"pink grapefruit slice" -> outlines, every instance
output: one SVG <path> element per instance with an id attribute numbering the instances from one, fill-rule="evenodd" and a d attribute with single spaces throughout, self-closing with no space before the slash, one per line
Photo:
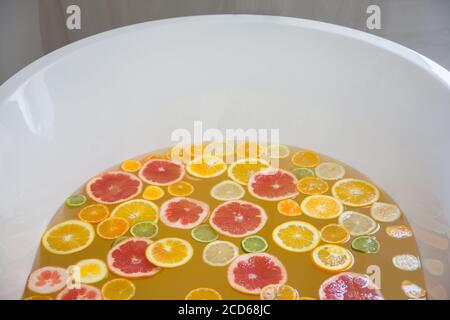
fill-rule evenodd
<path id="1" fill-rule="evenodd" d="M 248 188 L 250 193 L 256 198 L 269 201 L 277 201 L 297 196 L 298 192 L 296 186 L 298 182 L 296 176 L 289 172 L 281 169 L 267 169 L 256 173 L 252 176 L 248 182 Z"/>
<path id="2" fill-rule="evenodd" d="M 67 282 L 68 278 L 68 274 L 66 269 L 58 267 L 49 266 L 38 269 L 32 272 L 29 277 L 27 285 L 30 290 L 36 293 L 43 294 L 50 294 L 62 290 L 65 286 Z"/>
<path id="3" fill-rule="evenodd" d="M 93 286 L 84 284 L 80 284 L 71 286 L 66 288 L 57 295 L 56 299 L 59 300 L 102 300 L 101 291 L 97 288 Z"/>
<path id="4" fill-rule="evenodd" d="M 121 277 L 128 278 L 142 278 L 149 277 L 160 271 L 160 268 L 148 261 L 145 254 L 147 248 L 152 242 L 151 240 L 140 238 L 131 238 L 121 242 L 115 246 L 108 252 L 107 259 L 107 263 L 110 270 L 115 274 Z"/>
<path id="5" fill-rule="evenodd" d="M 263 288 L 269 285 L 282 285 L 286 283 L 287 279 L 287 273 L 285 268 L 281 261 L 276 257 L 266 253 L 253 253 L 251 254 L 245 254 L 240 256 L 233 261 L 228 268 L 227 277 L 229 283 L 231 287 L 243 293 L 255 295 L 259 294 Z"/>
<path id="6" fill-rule="evenodd" d="M 380 291 L 367 275 L 348 272 L 344 272 L 329 278 L 323 282 L 320 288 L 319 293 L 321 300 L 382 300 L 384 299 Z"/>
<path id="7" fill-rule="evenodd" d="M 160 219 L 162 223 L 170 227 L 182 229 L 191 229 L 201 224 L 205 220 L 209 213 L 209 205 L 201 201 L 190 198 L 182 197 L 175 197 L 163 203 L 160 208 Z"/>
<path id="8" fill-rule="evenodd" d="M 86 192 L 91 198 L 99 203 L 106 204 L 115 204 L 123 202 L 133 198 L 141 192 L 142 188 L 142 181 L 132 174 L 130 173 L 117 171 L 103 173 L 99 176 L 92 179 L 86 184 Z"/>
<path id="9" fill-rule="evenodd" d="M 240 200 L 235 200 L 233 201 L 229 201 L 222 204 L 215 208 L 210 218 L 210 225 L 218 232 L 224 235 L 237 238 L 244 237 L 256 233 L 263 228 L 267 220 L 267 214 L 263 208 L 253 203 Z"/>
<path id="10" fill-rule="evenodd" d="M 139 172 L 139 177 L 145 182 L 149 184 L 161 186 L 166 186 L 177 182 L 181 180 L 185 174 L 185 170 L 183 165 L 179 163 L 170 160 L 160 159 L 154 159 L 145 163 Z"/>

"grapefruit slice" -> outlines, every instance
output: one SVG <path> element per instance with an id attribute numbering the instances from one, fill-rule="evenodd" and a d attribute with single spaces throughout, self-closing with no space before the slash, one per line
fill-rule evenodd
<path id="1" fill-rule="evenodd" d="M 269 201 L 277 201 L 297 196 L 298 194 L 296 186 L 298 182 L 296 176 L 289 172 L 281 169 L 267 169 L 256 173 L 249 179 L 248 186 L 249 192 L 256 198 Z"/>
<path id="2" fill-rule="evenodd" d="M 80 284 L 72 287 L 68 287 L 59 293 L 56 298 L 58 300 L 102 300 L 101 291 L 96 287 L 84 284 Z"/>
<path id="3" fill-rule="evenodd" d="M 215 208 L 210 218 L 210 225 L 218 232 L 224 235 L 238 238 L 247 236 L 256 233 L 263 228 L 267 220 L 267 214 L 263 208 L 253 203 L 240 200 L 235 200 L 233 201 L 229 201 L 222 204 Z"/>
<path id="4" fill-rule="evenodd" d="M 145 182 L 149 184 L 161 186 L 166 186 L 177 182 L 181 180 L 185 173 L 184 166 L 176 162 L 168 160 L 160 159 L 154 159 L 145 163 L 143 167 L 139 170 L 139 177 Z"/>
<path id="5" fill-rule="evenodd" d="M 231 287 L 243 293 L 258 295 L 264 287 L 271 284 L 278 285 L 282 285 L 286 283 L 287 279 L 287 273 L 285 267 L 278 258 L 266 253 L 253 253 L 242 255 L 235 259 L 228 268 L 227 277 L 229 283 Z"/>
<path id="6" fill-rule="evenodd" d="M 323 282 L 320 288 L 319 293 L 321 300 L 385 300 L 379 290 L 367 275 L 349 272 L 345 272 L 331 277 Z"/>
<path id="7" fill-rule="evenodd" d="M 29 277 L 27 285 L 30 290 L 36 293 L 43 294 L 48 294 L 53 293 L 59 291 L 65 287 L 68 278 L 68 274 L 66 270 L 62 268 L 58 267 L 49 266 L 38 269 L 32 272 Z"/>
<path id="8" fill-rule="evenodd" d="M 118 171 L 114 171 L 112 172 L 107 172 L 90 180 L 86 186 L 86 191 L 90 198 L 91 198 L 99 203 L 106 204 L 116 204 L 133 198 L 141 192 L 142 188 L 142 182 L 137 177 L 130 173 Z"/>
<path id="9" fill-rule="evenodd" d="M 162 204 L 160 211 L 160 220 L 166 225 L 170 227 L 182 229 L 191 229 L 201 224 L 207 216 L 209 212 L 209 208 L 208 204 L 198 200 L 182 197 L 177 197 L 169 200 Z"/>
<path id="10" fill-rule="evenodd" d="M 151 276 L 160 271 L 160 268 L 154 265 L 146 259 L 145 253 L 147 248 L 152 242 L 151 240 L 140 238 L 131 238 L 121 242 L 115 246 L 108 252 L 107 259 L 107 263 L 110 270 L 117 275 L 126 278 L 143 278 Z"/>

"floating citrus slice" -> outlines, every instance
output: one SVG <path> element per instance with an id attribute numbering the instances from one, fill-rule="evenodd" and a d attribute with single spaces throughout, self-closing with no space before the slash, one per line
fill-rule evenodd
<path id="1" fill-rule="evenodd" d="M 419 258 L 411 254 L 400 254 L 402 255 L 397 255 L 392 258 L 392 263 L 393 261 L 394 266 L 401 270 L 406 271 L 414 271 L 420 268 L 421 264 Z"/>
<path id="2" fill-rule="evenodd" d="M 368 236 L 359 236 L 352 241 L 352 249 L 359 252 L 364 253 L 371 254 L 379 252 L 380 244 L 374 237 Z"/>
<path id="3" fill-rule="evenodd" d="M 210 192 L 210 195 L 214 198 L 221 201 L 237 200 L 241 198 L 245 195 L 245 191 L 244 188 L 240 185 L 232 181 L 228 180 L 221 182 L 213 187 Z"/>
<path id="4" fill-rule="evenodd" d="M 102 300 L 101 291 L 97 288 L 93 286 L 85 284 L 80 284 L 73 286 L 66 288 L 57 295 L 56 300 Z"/>
<path id="5" fill-rule="evenodd" d="M 242 249 L 247 253 L 255 253 L 262 252 L 266 251 L 268 247 L 268 243 L 267 242 L 263 237 L 254 235 L 253 236 L 249 236 L 243 239 L 241 242 Z"/>
<path id="6" fill-rule="evenodd" d="M 214 241 L 218 239 L 218 235 L 217 233 L 210 225 L 206 224 L 202 224 L 192 229 L 191 234 L 194 239 L 200 242 L 204 243 L 208 243 Z"/>
<path id="7" fill-rule="evenodd" d="M 321 229 L 321 239 L 325 242 L 335 244 L 343 243 L 349 240 L 350 238 L 350 234 L 347 229 L 342 226 L 343 225 L 335 224 L 328 224 Z"/>
<path id="8" fill-rule="evenodd" d="M 224 235 L 232 237 L 244 237 L 256 233 L 263 228 L 268 218 L 265 210 L 261 207 L 250 202 L 239 200 L 225 202 L 215 208 L 210 217 L 209 221 L 211 226 L 218 232 Z"/>
<path id="9" fill-rule="evenodd" d="M 344 179 L 336 182 L 333 186 L 331 191 L 334 197 L 338 198 L 344 204 L 348 206 L 355 207 L 360 207 L 367 206 L 372 204 L 378 200 L 380 196 L 379 190 L 375 186 L 368 182 L 362 180 L 356 179 Z"/>
<path id="10" fill-rule="evenodd" d="M 340 272 L 346 270 L 352 266 L 354 260 L 353 256 L 350 251 L 341 246 L 330 244 L 326 244 L 317 247 L 313 250 L 312 254 L 312 258 L 315 265 L 321 269 L 330 272 Z"/>
<path id="11" fill-rule="evenodd" d="M 109 281 L 104 284 L 101 290 L 104 300 L 130 300 L 135 294 L 136 288 L 134 284 L 130 280 L 126 279 L 122 279 L 118 278 L 119 279 L 114 279 Z"/>
<path id="12" fill-rule="evenodd" d="M 97 224 L 105 219 L 109 216 L 109 209 L 105 205 L 99 204 L 94 204 L 85 207 L 79 212 L 78 216 L 80 220 L 93 224 Z"/>
<path id="13" fill-rule="evenodd" d="M 65 202 L 66 206 L 70 208 L 75 208 L 79 207 L 83 205 L 87 202 L 87 197 L 84 195 L 72 195 L 68 197 Z"/>
<path id="14" fill-rule="evenodd" d="M 194 190 L 194 189 L 193 185 L 185 181 L 180 181 L 176 183 L 168 186 L 168 193 L 173 196 L 188 196 L 192 194 Z"/>
<path id="15" fill-rule="evenodd" d="M 291 199 L 287 199 L 280 201 L 277 205 L 277 209 L 280 214 L 287 216 L 297 216 L 302 214 L 300 207 L 300 205 L 295 201 Z"/>
<path id="16" fill-rule="evenodd" d="M 193 290 L 192 290 L 186 295 L 185 300 L 222 300 L 222 297 L 219 292 L 213 289 L 209 288 L 198 288 Z"/>
<path id="17" fill-rule="evenodd" d="M 344 272 L 331 277 L 323 282 L 320 288 L 319 294 L 321 300 L 382 300 L 384 299 L 380 291 L 367 275 L 348 272 Z"/>
<path id="18" fill-rule="evenodd" d="M 232 243 L 228 241 L 215 241 L 210 243 L 204 248 L 203 253 L 203 261 L 207 264 L 211 266 L 219 267 L 220 266 L 225 266 L 232 262 L 239 254 L 239 250 L 237 246 Z"/>
<path id="19" fill-rule="evenodd" d="M 142 221 L 158 222 L 158 209 L 157 205 L 150 201 L 141 199 L 135 199 L 121 204 L 115 207 L 111 214 L 111 217 L 118 217 L 123 218 L 127 220 L 130 226 Z"/>
<path id="20" fill-rule="evenodd" d="M 69 220 L 58 224 L 46 231 L 42 239 L 42 243 L 46 250 L 52 253 L 64 255 L 78 252 L 88 247 L 92 242 L 94 240 L 95 234 L 94 228 L 88 223 L 77 220 Z"/>
<path id="21" fill-rule="evenodd" d="M 269 168 L 270 164 L 266 161 L 262 159 L 251 158 L 249 159 L 241 159 L 231 164 L 228 170 L 228 176 L 233 180 L 238 183 L 246 186 L 251 176 L 260 171 Z"/>
<path id="22" fill-rule="evenodd" d="M 356 236 L 365 235 L 369 234 L 373 232 L 377 229 L 377 224 L 374 220 L 367 216 L 363 214 L 357 212 L 349 211 L 345 211 L 339 218 L 339 223 L 347 229 L 352 236 Z"/>
<path id="23" fill-rule="evenodd" d="M 412 237 L 413 235 L 412 231 L 406 226 L 402 225 L 397 225 L 399 226 L 389 226 L 386 228 L 386 232 L 390 237 L 399 239 L 404 238 Z"/>
<path id="24" fill-rule="evenodd" d="M 68 274 L 64 268 L 56 267 L 48 266 L 50 267 L 44 267 L 36 270 L 31 273 L 28 279 L 27 286 L 30 290 L 36 293 L 43 294 L 50 294 L 59 291 L 65 287 L 68 281 Z"/>
<path id="25" fill-rule="evenodd" d="M 291 170 L 290 171 L 298 178 L 296 179 L 301 179 L 305 177 L 313 177 L 315 176 L 314 171 L 308 168 L 295 168 Z"/>
<path id="26" fill-rule="evenodd" d="M 130 225 L 128 221 L 121 217 L 111 217 L 104 220 L 97 225 L 97 233 L 101 238 L 106 239 L 115 239 L 119 237 L 124 235 L 128 230 Z"/>
<path id="27" fill-rule="evenodd" d="M 91 284 L 92 283 L 96 283 L 101 281 L 107 277 L 108 273 L 107 266 L 102 260 L 96 259 L 85 259 L 80 261 L 74 266 L 71 266 L 77 268 L 72 271 L 72 277 L 74 272 L 79 276 L 79 280 L 83 283 Z"/>
<path id="28" fill-rule="evenodd" d="M 146 162 L 140 170 L 139 173 L 139 177 L 144 181 L 149 184 L 161 186 L 166 186 L 177 182 L 181 180 L 185 173 L 184 166 L 180 163 L 169 160 L 159 159 L 154 159 Z"/>
<path id="29" fill-rule="evenodd" d="M 261 300 L 296 300 L 299 298 L 299 294 L 297 290 L 294 288 L 288 285 L 274 285 L 272 284 L 265 287 L 261 290 L 260 295 Z"/>
<path id="30" fill-rule="evenodd" d="M 33 295 L 35 296 L 30 296 L 23 299 L 25 300 L 53 300 L 53 298 L 49 296 L 37 295 Z"/>
<path id="31" fill-rule="evenodd" d="M 300 167 L 310 168 L 314 167 L 320 163 L 320 158 L 318 154 L 312 151 L 306 150 L 302 151 L 298 151 L 294 153 L 291 159 L 292 163 L 297 166 Z"/>
<path id="32" fill-rule="evenodd" d="M 311 297 L 303 296 L 301 297 L 300 297 L 296 300 L 318 300 L 316 299 Z"/>
<path id="33" fill-rule="evenodd" d="M 157 186 L 147 186 L 144 191 L 142 195 L 143 198 L 151 201 L 161 199 L 164 195 L 164 191 L 161 187 Z"/>
<path id="34" fill-rule="evenodd" d="M 130 232 L 134 237 L 150 238 L 154 238 L 157 235 L 158 231 L 158 226 L 154 222 L 148 221 L 142 221 L 135 224 L 131 227 Z"/>
<path id="35" fill-rule="evenodd" d="M 281 261 L 275 256 L 265 253 L 249 253 L 237 257 L 229 266 L 227 272 L 227 279 L 232 288 L 244 293 L 250 294 L 259 295 L 262 289 L 268 285 L 281 285 L 286 283 L 287 279 L 287 273 L 285 268 Z"/>
<path id="36" fill-rule="evenodd" d="M 326 192 L 327 192 L 329 187 L 327 182 L 319 178 L 315 177 L 303 177 L 297 184 L 297 190 L 304 194 L 309 195 L 315 195 L 322 194 Z"/>
<path id="37" fill-rule="evenodd" d="M 92 199 L 100 203 L 107 204 L 115 204 L 126 201 L 138 195 L 142 189 L 142 181 L 132 174 L 130 173 L 118 171 L 108 172 L 92 179 L 86 184 L 86 192 Z"/>
<path id="38" fill-rule="evenodd" d="M 332 219 L 337 217 L 341 215 L 344 209 L 342 203 L 338 200 L 330 196 L 322 195 L 312 195 L 314 196 L 309 196 L 304 199 L 301 204 L 301 208 L 302 212 L 309 216 L 313 218 L 320 219 Z"/>
<path id="39" fill-rule="evenodd" d="M 263 157 L 266 153 L 266 146 L 262 143 L 258 143 L 246 141 L 247 142 L 241 142 L 237 143 L 236 148 L 236 152 L 237 156 L 239 159 L 248 158 L 256 158 Z"/>
<path id="40" fill-rule="evenodd" d="M 216 177 L 220 175 L 226 171 L 227 167 L 224 161 L 218 157 L 207 156 L 203 157 L 199 157 L 189 162 L 186 166 L 186 168 L 189 174 L 195 177 L 202 178 L 211 178 Z"/>
<path id="41" fill-rule="evenodd" d="M 330 162 L 325 162 L 320 164 L 315 168 L 315 170 L 316 176 L 322 179 L 327 180 L 338 180 L 343 178 L 345 174 L 345 168 L 341 165 L 336 163 Z"/>
<path id="42" fill-rule="evenodd" d="M 370 210 L 370 213 L 372 217 L 376 220 L 380 222 L 392 222 L 400 218 L 401 214 L 399 207 L 393 204 L 389 204 L 380 202 L 374 202 Z"/>
<path id="43" fill-rule="evenodd" d="M 149 261 L 154 264 L 161 267 L 168 268 L 178 267 L 185 264 L 192 258 L 193 254 L 193 249 L 190 243 L 185 240 L 178 238 L 165 238 L 157 241 L 151 244 L 146 250 L 146 256 Z"/>
<path id="44" fill-rule="evenodd" d="M 298 194 L 296 187 L 298 182 L 296 177 L 288 171 L 280 169 L 266 169 L 254 174 L 249 180 L 248 185 L 249 192 L 256 198 L 269 201 L 277 201 L 297 196 Z"/>
<path id="45" fill-rule="evenodd" d="M 160 212 L 160 218 L 162 223 L 170 227 L 184 229 L 190 229 L 196 227 L 204 221 L 209 213 L 209 206 L 204 202 L 190 198 L 176 197 L 165 202 L 161 205 Z"/>
<path id="46" fill-rule="evenodd" d="M 418 285 L 410 281 L 406 280 L 405 280 L 401 282 L 401 287 L 406 296 L 411 299 L 420 299 L 426 297 L 426 290 L 422 288 Z"/>
<path id="47" fill-rule="evenodd" d="M 144 278 L 149 277 L 159 272 L 161 269 L 147 260 L 146 255 L 146 250 L 152 242 L 151 240 L 142 238 L 131 238 L 124 240 L 109 250 L 107 257 L 107 263 L 110 270 L 115 274 L 121 277 L 128 278 Z"/>
<path id="48" fill-rule="evenodd" d="M 135 172 L 139 170 L 142 166 L 141 162 L 137 160 L 132 160 L 132 159 L 130 160 L 125 160 L 121 165 L 121 169 L 127 172 Z"/>
<path id="49" fill-rule="evenodd" d="M 312 225 L 306 222 L 300 221 L 290 221 L 281 224 L 274 229 L 272 234 L 274 242 L 282 248 L 294 252 L 306 252 L 311 250 L 315 248 L 318 244 L 320 240 L 320 232 Z"/>
<path id="50" fill-rule="evenodd" d="M 268 147 L 267 152 L 268 157 L 277 159 L 281 159 L 286 158 L 288 157 L 290 153 L 290 148 L 285 145 L 277 145 L 273 144 Z"/>

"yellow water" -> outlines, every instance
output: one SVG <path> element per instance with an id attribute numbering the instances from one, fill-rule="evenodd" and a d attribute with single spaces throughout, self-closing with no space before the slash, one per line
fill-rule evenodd
<path id="1" fill-rule="evenodd" d="M 259 299 L 259 297 L 240 293 L 231 288 L 227 281 L 226 274 L 227 267 L 212 267 L 202 262 L 202 251 L 206 244 L 195 241 L 191 236 L 191 230 L 176 229 L 168 227 L 159 222 L 159 232 L 155 239 L 167 237 L 178 237 L 188 240 L 194 248 L 194 255 L 188 263 L 178 268 L 164 270 L 149 278 L 136 280 L 132 280 L 136 287 L 135 299 L 183 299 L 190 290 L 200 287 L 208 287 L 218 290 L 224 299 Z M 415 238 L 394 239 L 388 236 L 385 231 L 389 225 L 409 225 L 404 216 L 392 223 L 380 223 L 380 227 L 374 235 L 381 244 L 379 252 L 375 254 L 358 253 L 351 249 L 351 240 L 341 245 L 352 251 L 356 262 L 348 271 L 367 274 L 369 266 L 378 266 L 381 270 L 381 291 L 386 299 L 407 299 L 401 288 L 401 282 L 405 279 L 425 288 L 422 270 L 412 271 L 402 271 L 393 266 L 392 257 L 399 254 L 411 254 L 419 256 Z M 289 252 L 279 247 L 273 242 L 271 234 L 273 229 L 280 224 L 292 220 L 299 220 L 308 222 L 320 229 L 328 223 L 337 223 L 337 219 L 321 220 L 310 218 L 304 214 L 294 217 L 283 216 L 277 212 L 277 203 L 256 199 L 247 190 L 245 196 L 241 199 L 261 205 L 266 211 L 269 218 L 265 226 L 258 234 L 266 239 L 270 245 L 267 252 L 279 258 L 286 267 L 288 275 L 288 284 L 297 289 L 301 296 L 317 298 L 320 284 L 331 275 L 317 269 L 313 265 L 310 258 L 310 252 L 304 253 Z M 83 251 L 67 255 L 58 255 L 49 253 L 41 245 L 32 270 L 45 266 L 55 266 L 68 267 L 83 259 L 94 258 L 105 260 L 113 242 L 96 236 L 94 242 Z M 183 178 L 196 188 L 189 197 L 207 202 L 212 210 L 222 202 L 211 197 L 209 192 L 214 185 L 228 178 L 226 172 L 212 179 L 194 180 L 187 177 Z M 80 208 L 69 208 L 63 204 L 56 213 L 48 227 L 69 219 L 77 219 Z M 367 177 L 343 163 L 321 154 L 321 162 L 329 161 L 340 163 L 346 170 L 345 178 L 357 178 L 370 181 Z M 280 168 L 288 170 L 295 168 L 289 158 L 280 159 Z M 395 203 L 374 180 L 373 184 L 377 185 L 381 193 L 380 202 Z M 159 150 L 135 159 L 141 160 L 150 155 L 165 156 L 167 150 Z M 153 201 L 159 206 L 171 197 L 164 186 L 165 192 L 164 198 Z M 232 238 L 220 235 L 218 239 L 231 241 L 240 247 L 240 239 Z M 110 272 L 106 279 L 93 285 L 99 288 L 110 279 L 117 278 Z M 364 208 L 344 208 L 369 215 L 369 207 Z M 25 287 L 23 297 L 36 295 Z M 300 203 L 307 196 L 300 194 L 295 200 Z M 84 185 L 73 194 L 85 193 Z M 299 149 L 290 146 L 291 155 Z M 326 194 L 331 195 L 330 191 L 333 183 L 329 181 L 329 190 Z M 120 164 L 107 170 L 119 170 Z M 95 202 L 89 199 L 85 206 Z M 115 206 L 108 206 L 111 211 Z M 147 185 L 144 183 L 143 191 Z"/>

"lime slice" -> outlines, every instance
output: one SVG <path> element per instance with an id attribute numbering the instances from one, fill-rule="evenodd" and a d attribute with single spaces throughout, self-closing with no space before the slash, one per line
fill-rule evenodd
<path id="1" fill-rule="evenodd" d="M 352 242 L 352 249 L 359 252 L 364 253 L 373 254 L 371 253 L 376 253 L 379 251 L 380 245 L 378 241 L 374 237 L 368 236 L 362 236 L 355 238 Z"/>
<path id="2" fill-rule="evenodd" d="M 135 224 L 131 227 L 130 232 L 133 236 L 137 237 L 148 238 L 153 238 L 158 232 L 158 226 L 154 223 L 150 221 L 143 221 Z"/>
<path id="3" fill-rule="evenodd" d="M 218 239 L 218 233 L 208 224 L 203 224 L 194 228 L 191 232 L 192 237 L 196 240 L 203 243 L 206 243 L 214 241 Z"/>
<path id="4" fill-rule="evenodd" d="M 118 238 L 114 240 L 114 241 L 111 246 L 112 247 L 113 247 L 122 242 L 130 238 L 129 236 L 122 236 Z"/>
<path id="5" fill-rule="evenodd" d="M 87 202 L 87 197 L 84 195 L 71 195 L 73 196 L 69 196 L 66 200 L 65 203 L 67 207 L 74 208 L 79 207 L 83 205 Z"/>
<path id="6" fill-rule="evenodd" d="M 257 253 L 266 251 L 268 247 L 268 243 L 267 242 L 263 237 L 254 235 L 253 236 L 249 236 L 245 238 L 241 241 L 241 245 L 244 251 L 248 253 Z"/>
<path id="7" fill-rule="evenodd" d="M 311 176 L 315 176 L 314 171 L 308 168 L 295 168 L 290 171 L 298 178 L 296 179 L 301 179 L 305 177 Z"/>

